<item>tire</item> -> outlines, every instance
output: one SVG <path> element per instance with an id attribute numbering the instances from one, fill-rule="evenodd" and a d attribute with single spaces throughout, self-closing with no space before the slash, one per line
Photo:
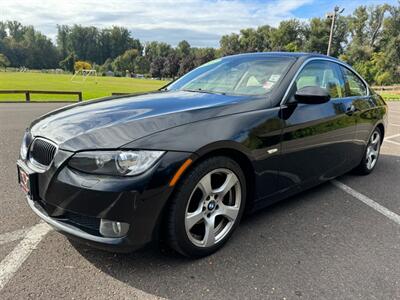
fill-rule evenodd
<path id="1" fill-rule="evenodd" d="M 380 128 L 375 128 L 371 135 L 362 159 L 359 165 L 355 169 L 355 173 L 362 175 L 367 175 L 371 173 L 374 169 L 378 161 L 379 156 L 380 152 L 380 148 L 382 143 L 382 134 Z"/>
<path id="2" fill-rule="evenodd" d="M 237 227 L 243 214 L 246 200 L 246 183 L 244 174 L 239 165 L 232 159 L 223 156 L 209 157 L 193 167 L 181 180 L 171 200 L 169 214 L 167 220 L 167 240 L 170 246 L 178 252 L 188 257 L 197 258 L 209 255 L 221 248 L 229 239 Z"/>

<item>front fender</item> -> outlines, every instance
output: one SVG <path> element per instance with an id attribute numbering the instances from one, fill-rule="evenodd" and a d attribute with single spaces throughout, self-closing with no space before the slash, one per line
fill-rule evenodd
<path id="1" fill-rule="evenodd" d="M 197 152 L 207 151 L 210 147 L 214 149 L 232 147 L 250 156 L 252 156 L 261 149 L 267 148 L 279 144 L 282 125 L 282 122 L 278 115 L 278 109 L 268 109 L 258 110 L 215 118 L 191 123 L 176 127 L 152 134 L 134 141 L 123 146 L 122 148 L 129 149 L 142 149 L 191 152 Z"/>

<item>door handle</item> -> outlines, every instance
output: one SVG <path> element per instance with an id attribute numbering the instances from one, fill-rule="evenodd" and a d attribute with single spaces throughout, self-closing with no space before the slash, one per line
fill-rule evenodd
<path id="1" fill-rule="evenodd" d="M 357 111 L 356 107 L 352 104 L 351 106 L 346 109 L 346 114 L 350 116 L 355 112 Z"/>

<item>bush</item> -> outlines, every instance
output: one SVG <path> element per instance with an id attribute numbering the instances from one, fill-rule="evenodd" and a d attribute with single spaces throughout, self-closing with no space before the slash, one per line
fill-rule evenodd
<path id="1" fill-rule="evenodd" d="M 390 85 L 392 83 L 392 79 L 390 74 L 389 72 L 385 72 L 376 76 L 375 80 L 378 85 Z"/>
<path id="2" fill-rule="evenodd" d="M 90 70 L 92 69 L 92 65 L 90 63 L 83 61 L 76 61 L 74 67 L 75 71 L 86 70 Z"/>

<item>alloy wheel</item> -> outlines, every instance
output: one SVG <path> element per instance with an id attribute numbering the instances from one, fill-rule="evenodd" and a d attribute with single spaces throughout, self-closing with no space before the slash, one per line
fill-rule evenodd
<path id="1" fill-rule="evenodd" d="M 381 141 L 380 134 L 378 131 L 374 131 L 370 139 L 367 150 L 366 155 L 366 165 L 369 170 L 373 169 L 378 159 L 380 149 L 380 145 Z"/>
<path id="2" fill-rule="evenodd" d="M 190 241 L 195 245 L 199 247 L 210 247 L 218 243 L 228 235 L 235 223 L 239 213 L 241 202 L 241 184 L 238 178 L 234 172 L 228 169 L 220 168 L 212 171 L 203 176 L 192 192 L 186 207 L 185 220 L 185 225 L 186 233 Z"/>

